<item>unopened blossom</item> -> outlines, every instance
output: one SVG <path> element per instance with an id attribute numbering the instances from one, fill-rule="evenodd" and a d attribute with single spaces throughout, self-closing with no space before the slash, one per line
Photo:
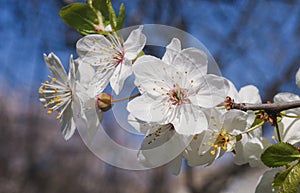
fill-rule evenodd
<path id="1" fill-rule="evenodd" d="M 97 97 L 97 107 L 104 112 L 105 112 L 111 109 L 113 105 L 112 102 L 112 95 L 105 93 L 100 93 Z"/>
<path id="2" fill-rule="evenodd" d="M 48 76 L 49 80 L 43 83 L 39 90 L 39 95 L 40 101 L 44 104 L 44 108 L 48 108 L 47 114 L 51 114 L 55 111 L 59 112 L 56 119 L 60 120 L 61 131 L 65 139 L 68 140 L 74 133 L 76 128 L 75 121 L 75 117 L 82 116 L 86 121 L 87 119 L 85 111 L 88 109 L 94 109 L 95 104 L 91 103 L 91 98 L 86 95 L 85 90 L 76 80 L 76 71 L 78 64 L 76 68 L 72 55 L 70 58 L 69 71 L 68 76 L 59 58 L 55 54 L 51 53 L 48 56 L 44 54 L 44 59 L 47 66 L 52 74 L 52 76 Z M 90 124 L 95 123 L 94 127 L 97 127 L 98 123 L 97 118 L 93 118 L 93 114 L 87 118 L 90 120 Z"/>
<path id="3" fill-rule="evenodd" d="M 146 42 L 146 38 L 142 31 L 143 27 L 141 26 L 137 29 L 132 31 L 129 36 L 125 42 L 115 33 L 110 34 L 106 36 L 102 35 L 95 34 L 86 36 L 80 39 L 77 43 L 77 52 L 82 61 L 86 65 L 90 65 L 95 67 L 96 71 L 95 75 L 90 83 L 90 86 L 95 87 L 94 94 L 92 95 L 96 96 L 102 92 L 109 82 L 112 88 L 116 94 L 119 94 L 122 88 L 127 77 L 132 74 L 132 62 L 138 55 L 142 50 Z"/>
<path id="4" fill-rule="evenodd" d="M 207 120 L 201 108 L 207 108 L 215 106 L 223 101 L 227 93 L 228 83 L 224 78 L 211 74 L 207 74 L 207 57 L 205 53 L 194 48 L 181 49 L 177 48 L 171 49 L 171 45 L 175 45 L 173 40 L 167 48 L 163 61 L 153 56 L 143 56 L 137 59 L 133 66 L 133 70 L 135 75 L 135 83 L 139 89 L 142 95 L 129 102 L 127 108 L 130 113 L 137 119 L 148 122 L 155 122 L 162 125 L 171 123 L 179 134 L 191 135 L 199 133 L 207 128 Z"/>
<path id="5" fill-rule="evenodd" d="M 225 152 L 229 152 L 233 151 L 241 133 L 246 130 L 247 126 L 247 114 L 244 112 L 236 110 L 231 110 L 225 113 L 225 114 L 220 111 L 213 108 L 205 112 L 209 119 L 209 125 L 207 130 L 200 134 L 194 135 L 194 139 L 191 141 L 190 148 L 187 148 L 186 158 L 190 166 L 204 165 L 208 165 L 212 163 L 216 159 L 222 156 Z"/>

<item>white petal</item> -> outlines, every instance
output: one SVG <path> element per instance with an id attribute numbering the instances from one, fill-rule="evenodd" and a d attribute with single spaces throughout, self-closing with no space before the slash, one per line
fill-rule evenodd
<path id="1" fill-rule="evenodd" d="M 200 75 L 204 76 L 207 72 L 207 63 L 208 65 L 207 55 L 203 52 L 197 49 L 193 48 L 188 48 L 181 51 L 181 52 L 177 54 L 176 58 L 174 60 L 173 64 L 176 68 L 184 70 L 191 72 L 190 68 L 196 68 L 200 74 Z"/>
<path id="2" fill-rule="evenodd" d="M 139 161 L 145 166 L 150 168 L 151 167 L 155 167 L 163 165 L 167 163 L 168 163 L 176 158 L 181 155 L 181 154 L 189 143 L 190 139 L 192 138 L 186 138 L 182 136 L 177 134 L 173 128 L 173 130 L 168 127 L 168 125 L 162 126 L 161 133 L 162 134 L 157 135 L 153 134 L 146 137 L 143 142 L 138 156 Z"/>
<path id="3" fill-rule="evenodd" d="M 168 167 L 170 172 L 174 175 L 178 175 L 180 173 L 182 162 L 183 157 L 181 153 L 180 155 L 178 155 L 175 159 L 168 163 Z"/>
<path id="4" fill-rule="evenodd" d="M 76 63 L 76 67 L 73 59 L 73 57 L 74 56 L 70 55 L 69 64 L 69 69 L 68 78 L 70 82 L 71 89 L 74 91 L 75 84 L 76 78 L 76 72 L 78 68 L 77 64 L 79 63 Z"/>
<path id="5" fill-rule="evenodd" d="M 173 64 L 173 60 L 174 60 L 176 55 L 181 51 L 181 45 L 180 40 L 176 39 L 178 38 L 173 38 L 169 45 L 166 47 L 166 51 L 162 59 L 163 62 L 170 65 Z"/>
<path id="6" fill-rule="evenodd" d="M 279 103 L 289 102 L 293 101 L 300 100 L 300 97 L 298 95 L 290 93 L 279 93 L 274 96 L 274 102 Z M 300 115 L 300 108 L 296 108 L 292 109 L 286 110 L 287 113 L 293 113 L 297 115 Z"/>
<path id="7" fill-rule="evenodd" d="M 167 106 L 162 104 L 166 102 L 166 100 L 161 98 L 156 98 L 152 103 L 149 110 L 150 112 L 150 117 L 151 117 L 149 121 L 152 122 L 156 122 L 160 124 L 165 124 L 170 123 L 173 118 L 175 113 L 177 113 L 173 110 L 175 109 L 171 109 L 171 111 Z"/>
<path id="8" fill-rule="evenodd" d="M 142 89 L 149 93 L 153 92 L 153 87 L 157 90 L 151 94 L 155 95 L 153 96 L 161 94 L 157 94 L 155 93 L 161 89 L 161 87 L 166 88 L 172 88 L 173 83 L 169 80 L 172 75 L 169 75 L 174 71 L 173 67 L 169 66 L 161 61 L 161 60 L 155 57 L 151 56 L 146 56 L 146 55 L 137 59 L 137 60 L 133 65 L 133 71 L 135 75 L 135 85 L 138 86 L 142 87 Z"/>
<path id="9" fill-rule="evenodd" d="M 267 147 L 269 147 L 271 144 L 268 139 L 260 137 L 249 137 L 249 136 L 245 134 L 240 142 L 237 142 L 235 148 L 236 154 L 234 158 L 234 162 L 239 165 L 241 165 L 247 163 L 252 167 L 263 167 L 265 166 L 261 160 L 260 159 L 261 155 Z"/>
<path id="10" fill-rule="evenodd" d="M 114 71 L 115 70 L 110 70 L 100 71 L 101 70 L 97 71 L 96 72 L 92 78 L 91 83 L 90 81 L 88 91 L 89 95 L 94 97 L 103 92 L 104 88 L 105 89 L 109 82 L 109 79 L 112 75 Z"/>
<path id="11" fill-rule="evenodd" d="M 265 138 L 260 138 L 262 139 L 257 138 L 253 138 L 247 143 L 246 148 L 247 148 L 246 150 L 247 154 L 246 155 L 249 159 L 249 165 L 252 167 L 265 167 L 265 166 L 261 160 L 261 155 L 265 150 L 267 147 L 271 146 L 271 144 L 269 140 Z"/>
<path id="12" fill-rule="evenodd" d="M 234 160 L 233 160 L 235 164 L 240 165 L 246 164 L 248 160 L 247 159 L 244 154 L 244 147 L 245 143 L 244 145 L 241 141 L 238 141 L 235 145 L 235 149 L 234 147 L 236 154 L 234 157 Z"/>
<path id="13" fill-rule="evenodd" d="M 60 120 L 61 128 L 62 135 L 63 135 L 65 140 L 67 140 L 71 138 L 74 133 L 76 128 L 75 123 L 73 119 L 73 114 L 72 110 L 71 105 L 68 105 L 68 106 L 63 113 Z"/>
<path id="14" fill-rule="evenodd" d="M 110 24 L 108 24 L 104 29 L 104 31 L 108 32 L 112 32 L 112 28 Z"/>
<path id="15" fill-rule="evenodd" d="M 188 165 L 193 166 L 206 165 L 210 165 L 216 159 L 219 154 L 215 153 L 217 154 L 212 155 L 210 152 L 211 150 L 215 150 L 216 149 L 212 149 L 210 145 L 206 144 L 205 147 L 205 149 L 207 150 L 203 151 L 200 149 L 204 147 L 202 144 L 202 139 L 203 141 L 205 134 L 206 136 L 206 132 L 203 132 L 195 139 L 191 141 L 190 146 L 189 145 L 190 150 L 186 153 L 185 158 L 187 159 L 188 163 Z"/>
<path id="16" fill-rule="evenodd" d="M 237 90 L 233 83 L 229 80 L 227 80 L 229 84 L 229 90 L 227 94 L 227 96 L 231 97 L 231 99 L 232 99 L 237 103 L 241 102 L 239 100 L 238 90 L 237 92 Z"/>
<path id="17" fill-rule="evenodd" d="M 197 80 L 193 80 L 199 85 L 196 85 L 198 88 L 194 90 L 199 90 L 195 94 L 190 96 L 189 99 L 191 100 L 192 104 L 200 106 L 200 107 L 209 108 L 213 107 L 219 104 L 224 101 L 227 95 L 229 87 L 229 85 L 226 79 L 225 78 L 210 74 L 208 74 Z"/>
<path id="18" fill-rule="evenodd" d="M 137 29 L 132 31 L 127 39 L 124 43 L 125 57 L 130 60 L 131 60 L 135 59 L 140 52 L 141 52 L 145 45 L 146 41 L 146 37 L 142 32 L 143 26 L 141 26 Z"/>
<path id="19" fill-rule="evenodd" d="M 255 193 L 276 193 L 280 191 L 278 189 L 274 189 L 272 186 L 274 179 L 275 175 L 282 171 L 279 169 L 272 169 L 268 171 L 267 171 L 260 177 L 259 182 L 256 188 Z"/>
<path id="20" fill-rule="evenodd" d="M 117 95 L 119 94 L 123 87 L 124 83 L 127 77 L 128 78 L 132 73 L 132 67 L 131 62 L 125 59 L 125 63 L 124 61 L 123 63 L 118 65 L 115 70 L 113 74 L 110 79 L 110 83 L 112 88 Z"/>
<path id="21" fill-rule="evenodd" d="M 236 135 L 240 133 L 241 132 L 245 131 L 247 127 L 247 120 L 248 114 L 245 112 L 238 110 L 230 110 L 224 114 L 224 124 L 223 128 L 231 133 Z"/>
<path id="22" fill-rule="evenodd" d="M 298 119 L 283 117 L 281 123 L 280 121 L 279 125 L 282 141 L 284 142 L 288 142 L 292 144 L 294 144 L 300 141 L 300 120 Z"/>
<path id="23" fill-rule="evenodd" d="M 94 76 L 95 72 L 95 70 L 89 65 L 84 65 L 80 59 L 81 58 L 78 58 L 73 62 L 78 63 L 78 79 L 81 85 L 85 87 L 89 87 L 88 86 L 91 81 L 93 76 Z"/>
<path id="24" fill-rule="evenodd" d="M 152 112 L 151 107 L 152 109 L 153 104 L 156 104 L 155 100 L 150 97 L 146 95 L 141 95 L 143 96 L 137 97 L 129 102 L 127 106 L 127 110 L 136 118 L 146 122 L 154 122 L 158 121 L 155 119 L 159 119 L 159 120 L 163 119 L 162 114 L 158 114 L 158 116 L 152 117 Z"/>
<path id="25" fill-rule="evenodd" d="M 85 117 L 87 125 L 87 126 L 85 129 L 87 130 L 88 138 L 87 137 L 88 142 L 92 142 L 100 125 L 100 122 L 102 118 L 102 113 L 101 111 L 97 111 L 95 107 L 95 99 L 91 98 L 89 100 L 84 102 L 83 105 L 83 116 L 81 117 Z"/>
<path id="26" fill-rule="evenodd" d="M 296 74 L 296 83 L 299 88 L 300 88 L 300 68 L 299 68 Z"/>
<path id="27" fill-rule="evenodd" d="M 154 123 L 150 123 L 140 120 L 136 118 L 131 114 L 129 114 L 128 117 L 128 121 L 138 132 L 146 134 L 152 133 L 157 130 L 157 129 L 161 127 L 161 125 Z"/>
<path id="28" fill-rule="evenodd" d="M 188 104 L 184 104 L 180 106 L 179 111 L 177 111 L 175 117 L 172 121 L 173 126 L 174 124 L 175 129 L 179 134 L 186 135 L 191 135 L 198 134 L 207 129 L 208 125 L 207 120 L 205 115 L 201 110 L 200 108 L 193 105 Z"/>
<path id="29" fill-rule="evenodd" d="M 290 93 L 279 93 L 275 95 L 274 98 L 274 102 L 279 103 L 288 102 L 298 100 L 300 100 L 300 97 L 298 95 Z"/>
<path id="30" fill-rule="evenodd" d="M 111 60 L 112 59 L 113 47 L 110 41 L 106 39 L 104 35 L 99 35 L 93 34 L 95 35 L 88 35 L 82 38 L 77 42 L 76 46 L 77 52 L 83 63 L 83 64 L 87 65 L 100 66 L 104 69 Z"/>
<path id="31" fill-rule="evenodd" d="M 196 154 L 195 155 L 192 159 L 190 159 L 188 160 L 188 164 L 191 166 L 208 165 L 209 165 L 216 159 L 216 155 L 212 155 L 210 152 L 210 151 L 207 152 L 202 155 Z"/>
<path id="32" fill-rule="evenodd" d="M 259 92 L 259 91 L 256 87 L 252 85 L 247 85 L 249 86 L 245 86 L 240 89 L 239 94 L 240 103 L 252 103 L 254 104 L 263 102 L 261 100 L 261 98 Z"/>
<path id="33" fill-rule="evenodd" d="M 48 55 L 44 54 L 44 60 L 46 64 L 55 79 L 56 78 L 58 82 L 59 81 L 63 83 L 66 83 L 68 79 L 66 72 L 60 60 L 54 53 L 51 53 L 47 56 Z"/>

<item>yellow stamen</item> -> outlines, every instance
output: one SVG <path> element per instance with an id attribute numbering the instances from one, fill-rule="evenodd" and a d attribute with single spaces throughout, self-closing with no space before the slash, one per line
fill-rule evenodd
<path id="1" fill-rule="evenodd" d="M 215 155 L 215 151 L 213 150 L 211 151 L 210 152 L 211 155 Z"/>
<path id="2" fill-rule="evenodd" d="M 227 134 L 227 131 L 223 130 L 221 134 L 223 136 Z"/>

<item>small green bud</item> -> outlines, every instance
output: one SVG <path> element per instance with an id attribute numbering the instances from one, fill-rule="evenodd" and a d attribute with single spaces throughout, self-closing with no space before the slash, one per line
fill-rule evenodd
<path id="1" fill-rule="evenodd" d="M 112 95 L 106 93 L 102 93 L 98 95 L 97 100 L 97 105 L 100 110 L 104 112 L 105 112 L 111 109 L 113 105 L 112 102 Z"/>

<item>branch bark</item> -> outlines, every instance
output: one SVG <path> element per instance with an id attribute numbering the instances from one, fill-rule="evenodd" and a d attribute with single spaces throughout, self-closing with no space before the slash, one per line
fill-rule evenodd
<path id="1" fill-rule="evenodd" d="M 225 106 L 227 110 L 234 109 L 238 109 L 244 111 L 254 110 L 252 111 L 261 110 L 267 112 L 268 114 L 272 114 L 279 113 L 282 111 L 295 108 L 299 108 L 300 106 L 300 100 L 293 101 L 281 103 L 279 104 L 274 103 L 258 104 L 239 103 L 235 103 L 230 97 L 226 97 L 225 104 Z"/>

